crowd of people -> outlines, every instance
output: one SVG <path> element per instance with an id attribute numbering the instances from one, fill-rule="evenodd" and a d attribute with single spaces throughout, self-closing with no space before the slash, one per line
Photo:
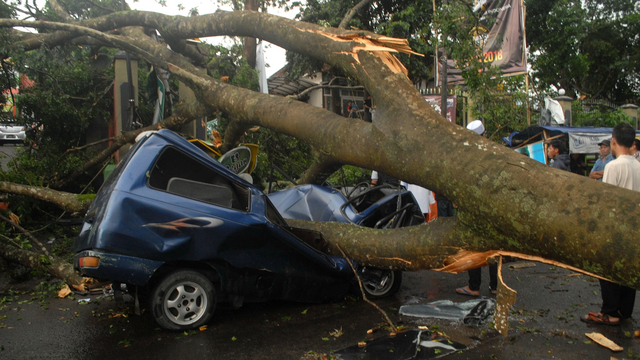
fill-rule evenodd
<path id="1" fill-rule="evenodd" d="M 631 190 L 640 191 L 640 140 L 636 139 L 636 131 L 631 125 L 624 123 L 614 127 L 611 139 L 599 142 L 599 157 L 588 175 L 592 179 Z M 600 279 L 602 305 L 599 312 L 590 312 L 580 319 L 591 324 L 614 325 L 620 325 L 621 321 L 630 318 L 633 311 L 636 291 L 629 287 L 605 280 Z M 547 143 L 547 156 L 552 160 L 549 166 L 571 172 L 569 157 L 566 153 L 564 142 L 558 138 Z M 583 168 L 578 161 L 578 169 Z M 617 216 L 625 216 L 624 213 Z"/>
<path id="2" fill-rule="evenodd" d="M 348 101 L 346 108 L 343 108 L 343 116 L 351 118 L 360 118 L 365 121 L 372 122 L 374 111 L 375 113 L 375 106 L 372 105 L 372 98 L 369 94 L 363 102 L 363 108 L 364 109 L 360 110 L 356 101 Z"/>

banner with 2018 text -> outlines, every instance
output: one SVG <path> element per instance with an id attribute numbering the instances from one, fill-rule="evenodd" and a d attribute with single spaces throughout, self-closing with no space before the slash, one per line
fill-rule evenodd
<path id="1" fill-rule="evenodd" d="M 486 10 L 481 16 L 477 25 L 473 31 L 477 33 L 477 42 L 483 45 L 483 51 L 479 60 L 483 62 L 485 67 L 496 66 L 500 68 L 505 76 L 524 73 L 527 66 L 525 52 L 526 42 L 524 28 L 524 14 L 522 0 L 494 0 L 487 6 Z M 447 82 L 452 84 L 463 83 L 462 70 L 456 66 L 455 60 L 447 60 Z M 438 61 L 438 74 L 441 74 L 442 61 Z M 442 84 L 439 76 L 438 87 Z"/>

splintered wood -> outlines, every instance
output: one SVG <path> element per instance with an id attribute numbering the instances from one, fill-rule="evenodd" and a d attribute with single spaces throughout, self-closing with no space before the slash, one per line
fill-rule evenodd
<path id="1" fill-rule="evenodd" d="M 509 327 L 508 316 L 510 309 L 515 303 L 517 296 L 517 292 L 510 288 L 503 282 L 502 273 L 502 256 L 506 256 L 545 263 L 560 267 L 579 273 L 602 279 L 604 278 L 589 272 L 555 261 L 539 257 L 508 251 L 493 251 L 479 252 L 473 251 L 461 250 L 457 253 L 446 258 L 443 268 L 433 269 L 437 271 L 453 273 L 457 273 L 488 265 L 488 259 L 494 257 L 499 257 L 498 276 L 497 302 L 494 317 L 495 327 L 503 336 L 507 336 Z M 530 265 L 520 267 L 520 268 L 529 266 Z"/>
<path id="2" fill-rule="evenodd" d="M 307 30 L 330 38 L 336 41 L 352 41 L 361 45 L 355 46 L 350 53 L 359 64 L 358 51 L 366 51 L 378 57 L 395 73 L 402 73 L 407 75 L 408 71 L 400 61 L 391 53 L 396 52 L 421 56 L 425 55 L 413 51 L 408 44 L 409 40 L 376 35 L 364 35 L 361 33 L 331 34 L 313 30 Z"/>
<path id="3" fill-rule="evenodd" d="M 488 264 L 487 260 L 492 257 L 505 256 L 544 263 L 563 268 L 578 273 L 580 273 L 600 279 L 608 280 L 600 276 L 584 270 L 556 261 L 540 257 L 510 251 L 492 250 L 484 252 L 462 250 L 457 253 L 448 257 L 444 262 L 444 267 L 432 270 L 442 272 L 457 273 L 484 266 Z"/>
<path id="4" fill-rule="evenodd" d="M 496 301 L 496 307 L 494 315 L 494 322 L 496 330 L 505 337 L 508 335 L 509 325 L 508 317 L 511 307 L 515 304 L 517 297 L 517 292 L 509 287 L 504 283 L 501 271 L 502 271 L 502 256 L 499 260 L 497 276 L 498 276 L 498 283 Z"/>

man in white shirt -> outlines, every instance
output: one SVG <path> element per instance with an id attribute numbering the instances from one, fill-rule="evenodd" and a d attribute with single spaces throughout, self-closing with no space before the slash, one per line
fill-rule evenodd
<path id="1" fill-rule="evenodd" d="M 633 144 L 636 132 L 629 124 L 623 123 L 613 128 L 613 137 L 611 141 L 611 149 L 616 159 L 608 163 L 604 170 L 603 182 L 635 191 L 640 191 L 640 163 L 635 158 L 630 149 Z M 631 288 L 605 280 L 600 281 L 603 302 L 600 313 L 589 312 L 582 320 L 588 323 L 608 325 L 619 325 L 622 320 L 630 318 L 633 311 L 636 291 Z M 623 212 L 620 216 L 627 216 Z"/>
<path id="2" fill-rule="evenodd" d="M 433 219 L 430 217 L 431 213 L 431 205 L 436 203 L 435 199 L 432 192 L 430 190 L 414 184 L 409 184 L 403 181 L 401 184 L 403 186 L 412 193 L 417 202 L 417 203 L 427 222 L 431 221 Z"/>

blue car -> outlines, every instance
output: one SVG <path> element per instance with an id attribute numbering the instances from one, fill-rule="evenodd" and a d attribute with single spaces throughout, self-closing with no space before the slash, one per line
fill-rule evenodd
<path id="1" fill-rule="evenodd" d="M 173 330 L 185 330 L 199 327 L 210 320 L 218 303 L 225 301 L 238 308 L 245 301 L 273 299 L 307 302 L 322 302 L 340 300 L 358 284 L 347 259 L 323 253 L 326 244 L 319 233 L 290 227 L 266 195 L 178 135 L 168 130 L 160 130 L 140 139 L 128 152 L 102 186 L 85 217 L 82 229 L 75 243 L 74 268 L 84 276 L 125 284 L 140 298 L 147 298 L 151 314 L 162 328 Z M 373 277 L 383 281 L 372 269 L 364 269 L 354 264 L 362 279 L 370 282 Z M 374 293 L 372 297 L 390 295 Z"/>

